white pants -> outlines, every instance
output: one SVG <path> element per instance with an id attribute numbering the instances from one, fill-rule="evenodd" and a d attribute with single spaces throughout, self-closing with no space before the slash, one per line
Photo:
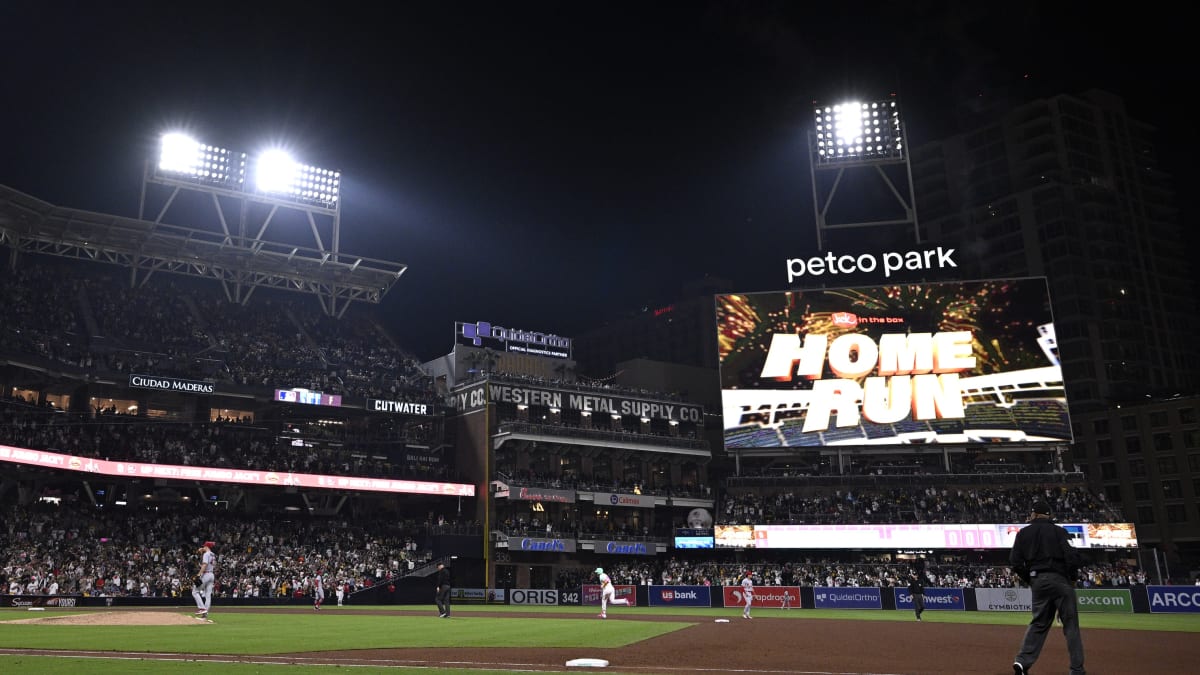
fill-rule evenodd
<path id="1" fill-rule="evenodd" d="M 211 599 L 214 583 L 214 575 L 211 573 L 205 573 L 202 577 L 201 586 L 193 588 L 192 594 L 196 602 L 198 610 L 207 611 L 211 608 Z"/>
<path id="2" fill-rule="evenodd" d="M 606 613 L 606 609 L 609 602 L 615 605 L 629 605 L 629 601 L 626 599 L 620 599 L 616 598 L 615 589 L 611 586 L 606 587 L 602 593 L 602 613 Z"/>

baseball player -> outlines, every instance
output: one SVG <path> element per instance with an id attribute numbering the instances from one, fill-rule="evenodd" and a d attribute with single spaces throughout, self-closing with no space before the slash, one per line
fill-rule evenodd
<path id="1" fill-rule="evenodd" d="M 198 619 L 208 619 L 215 576 L 215 555 L 212 550 L 216 542 L 206 541 L 198 550 L 201 560 L 192 593 L 198 608 L 196 615 Z"/>
<path id="2" fill-rule="evenodd" d="M 312 581 L 313 587 L 314 610 L 319 611 L 325 596 L 323 585 L 323 578 L 321 570 L 317 572 Z"/>
<path id="3" fill-rule="evenodd" d="M 752 619 L 751 612 L 751 605 L 754 593 L 753 590 L 754 587 L 751 570 L 746 570 L 745 574 L 741 582 L 743 596 L 745 604 L 743 611 L 743 618 L 748 619 Z"/>
<path id="4" fill-rule="evenodd" d="M 596 568 L 595 573 L 598 575 L 602 589 L 601 592 L 601 598 L 602 610 L 599 618 L 606 619 L 606 612 L 608 603 L 610 602 L 615 605 L 629 605 L 629 600 L 624 598 L 618 599 L 615 595 L 615 589 L 611 582 L 610 577 L 606 574 L 602 568 Z"/>

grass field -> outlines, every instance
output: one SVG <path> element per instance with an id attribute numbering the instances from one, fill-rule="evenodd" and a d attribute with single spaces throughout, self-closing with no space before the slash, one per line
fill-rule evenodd
<path id="1" fill-rule="evenodd" d="M 278 613 L 222 612 L 215 606 L 211 625 L 144 626 L 12 624 L 13 620 L 75 615 L 106 610 L 65 610 L 32 612 L 22 609 L 0 609 L 0 650 L 40 649 L 147 653 L 146 659 L 92 657 L 87 659 L 0 653 L 0 672 L 34 675 L 41 673 L 196 673 L 199 662 L 186 659 L 189 654 L 227 655 L 234 657 L 262 655 L 264 663 L 221 662 L 204 666 L 211 672 L 276 674 L 299 666 L 268 663 L 270 655 L 325 651 L 417 647 L 525 647 L 610 648 L 631 644 L 690 626 L 697 620 L 733 616 L 737 609 L 677 608 L 614 608 L 607 621 L 580 621 L 596 611 L 594 607 L 459 606 L 451 619 L 438 619 L 432 607 L 331 607 L 321 612 L 287 611 Z M 1200 632 L 1200 615 L 1082 613 L 1082 628 L 1145 631 Z M 908 611 L 787 610 L 755 609 L 755 617 L 801 620 L 913 621 Z M 1019 612 L 926 611 L 926 622 L 1020 626 L 1029 622 L 1028 614 Z M 451 670 L 398 664 L 354 667 L 354 673 L 393 672 L 400 668 L 442 673 L 513 672 L 472 669 Z M 347 666 L 302 665 L 305 673 L 346 672 Z M 648 615 L 678 617 L 678 621 L 621 621 L 622 616 Z M 533 631 L 527 618 L 494 616 L 512 612 L 544 614 Z M 385 614 L 357 614 L 358 610 L 381 611 Z M 190 608 L 181 607 L 177 614 L 190 614 Z M 160 660 L 163 654 L 180 660 Z"/>

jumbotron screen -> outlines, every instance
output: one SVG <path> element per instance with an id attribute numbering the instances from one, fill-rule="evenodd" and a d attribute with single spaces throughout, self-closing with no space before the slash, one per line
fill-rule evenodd
<path id="1" fill-rule="evenodd" d="M 937 444 L 1070 443 L 1072 435 L 1046 280 L 1030 278 L 716 295 L 716 307 L 725 446 L 731 448 Z"/>

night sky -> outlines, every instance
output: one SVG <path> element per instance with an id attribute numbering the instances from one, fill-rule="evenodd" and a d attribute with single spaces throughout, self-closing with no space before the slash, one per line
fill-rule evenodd
<path id="1" fill-rule="evenodd" d="M 1194 79 L 1183 23 L 1144 11 L 1106 15 L 1096 4 L 1006 2 L 989 9 L 970 3 L 633 2 L 575 3 L 111 3 L 9 2 L 0 6 L 3 97 L 0 183 L 63 206 L 135 217 L 143 165 L 161 132 L 184 127 L 209 144 L 252 151 L 271 141 L 285 142 L 303 162 L 343 171 L 342 250 L 410 265 L 382 304 L 402 343 L 425 360 L 450 350 L 454 321 L 480 321 L 571 336 L 625 313 L 678 300 L 683 284 L 709 274 L 728 279 L 739 292 L 785 288 L 784 259 L 814 252 L 813 218 L 804 137 L 813 101 L 899 96 L 913 146 L 948 134 L 974 111 L 1098 86 L 1123 95 L 1133 115 L 1161 129 L 1160 159 L 1185 194 L 1198 176 L 1189 161 L 1197 136 L 1181 99 Z M 1194 222 L 1195 206 L 1181 203 L 1183 222 Z"/>

